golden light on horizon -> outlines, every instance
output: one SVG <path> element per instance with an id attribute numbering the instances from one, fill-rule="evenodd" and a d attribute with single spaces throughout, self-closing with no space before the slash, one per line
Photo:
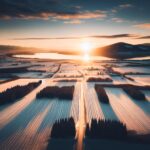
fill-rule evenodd
<path id="1" fill-rule="evenodd" d="M 87 62 L 91 59 L 90 58 L 89 54 L 86 54 L 83 56 L 83 60 Z"/>
<path id="2" fill-rule="evenodd" d="M 90 51 L 92 50 L 92 46 L 91 42 L 87 41 L 85 41 L 81 44 L 81 48 L 83 52 L 83 60 L 87 62 L 88 61 L 90 60 Z"/>
<path id="3" fill-rule="evenodd" d="M 82 49 L 84 53 L 89 53 L 90 52 L 92 48 L 92 44 L 89 42 L 83 42 L 81 45 L 81 49 Z"/>

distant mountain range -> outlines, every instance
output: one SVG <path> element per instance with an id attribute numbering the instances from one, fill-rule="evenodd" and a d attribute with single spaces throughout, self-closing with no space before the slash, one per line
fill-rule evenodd
<path id="1" fill-rule="evenodd" d="M 147 43 L 135 45 L 130 44 L 121 42 L 120 42 L 118 43 L 117 43 L 103 47 L 95 49 L 92 54 L 94 55 L 98 55 L 114 58 L 123 59 L 128 58 L 141 57 L 150 56 L 150 43 Z"/>
<path id="2" fill-rule="evenodd" d="M 150 43 L 147 43 L 135 45 L 130 44 L 121 42 L 117 43 L 110 45 L 94 49 L 93 51 L 92 49 L 91 55 L 103 56 L 112 58 L 123 59 L 129 58 L 140 57 L 150 56 Z M 4 55 L 21 54 L 31 54 L 39 52 L 55 52 L 63 54 L 73 54 L 77 55 L 80 53 L 77 51 L 63 51 L 49 50 L 34 48 L 29 48 L 16 46 L 0 45 L 0 55 Z"/>

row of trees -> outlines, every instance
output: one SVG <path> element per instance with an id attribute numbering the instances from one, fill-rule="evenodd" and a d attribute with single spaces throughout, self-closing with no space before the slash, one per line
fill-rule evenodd
<path id="1" fill-rule="evenodd" d="M 51 138 L 75 138 L 76 132 L 75 123 L 73 118 L 71 117 L 72 118 L 65 119 L 61 119 L 55 122 L 52 128 L 51 134 Z"/>
<path id="2" fill-rule="evenodd" d="M 96 84 L 95 87 L 96 92 L 99 100 L 100 102 L 108 104 L 109 103 L 109 99 L 106 93 L 106 92 L 102 86 Z"/>
<path id="3" fill-rule="evenodd" d="M 33 82 L 23 86 L 16 86 L 12 88 L 8 89 L 5 91 L 1 93 L 0 94 L 0 105 L 8 103 L 11 103 L 17 100 L 18 100 L 23 97 L 27 94 L 29 93 L 37 87 L 43 82 L 41 81 L 37 82 Z"/>
<path id="4" fill-rule="evenodd" d="M 150 86 L 140 86 L 128 84 L 120 84 L 116 85 L 110 84 L 96 84 L 95 87 L 98 87 L 99 86 L 103 88 L 104 87 L 118 88 L 122 88 L 129 96 L 136 100 L 146 100 L 145 94 L 141 91 L 144 90 L 148 90 L 148 91 L 150 90 Z M 99 94 L 97 93 L 99 96 L 99 100 L 101 96 L 102 97 L 100 92 Z"/>
<path id="5" fill-rule="evenodd" d="M 88 123 L 86 126 L 85 135 L 85 137 L 90 138 L 94 138 L 98 139 L 100 138 L 113 139 L 117 139 L 121 140 L 127 138 L 127 130 L 126 125 L 118 121 L 110 120 L 100 120 L 92 119 L 90 128 Z M 51 138 L 75 138 L 76 132 L 75 123 L 73 117 L 66 119 L 61 119 L 55 122 L 53 126 L 52 127 L 51 134 Z"/>
<path id="6" fill-rule="evenodd" d="M 91 77 L 89 78 L 88 78 L 87 82 L 112 82 L 113 80 L 109 78 L 99 78 Z"/>
<path id="7" fill-rule="evenodd" d="M 149 91 L 150 90 L 150 86 L 143 86 L 128 84 L 116 84 L 116 85 L 109 83 L 111 84 L 104 84 L 100 83 L 102 84 L 95 84 L 103 87 L 117 88 L 125 88 L 130 86 L 130 87 L 135 89 L 138 90 L 148 90 Z"/>
<path id="8" fill-rule="evenodd" d="M 0 68 L 0 72 L 3 73 L 18 73 L 27 72 L 29 70 L 27 68 L 29 67 L 24 66 L 26 67 L 20 67 L 6 68 Z"/>
<path id="9" fill-rule="evenodd" d="M 88 138 L 99 138 L 116 139 L 125 139 L 127 136 L 127 130 L 126 126 L 122 123 L 118 121 L 106 120 L 99 120 L 97 121 L 96 119 L 92 119 L 91 126 L 90 128 L 88 124 L 87 123 L 85 135 Z"/>
<path id="10" fill-rule="evenodd" d="M 54 78 L 79 78 L 83 77 L 83 76 L 79 74 L 80 75 L 58 75 Z"/>
<path id="11" fill-rule="evenodd" d="M 47 87 L 42 90 L 42 91 L 37 94 L 37 98 L 56 98 L 68 100 L 72 100 L 73 99 L 74 87 L 75 86 L 68 86 L 62 87 L 55 86 L 51 87 Z"/>
<path id="12" fill-rule="evenodd" d="M 140 88 L 136 87 L 135 87 L 131 85 L 127 85 L 123 87 L 122 87 L 125 92 L 134 99 L 139 100 L 146 100 L 146 98 L 143 92 L 138 89 Z"/>
<path id="13" fill-rule="evenodd" d="M 11 78 L 0 82 L 0 84 L 6 83 L 12 81 L 19 79 L 17 76 L 15 76 Z"/>
<path id="14" fill-rule="evenodd" d="M 55 80 L 52 82 L 77 82 L 79 80 L 75 79 L 64 79 L 60 80 Z"/>
<path id="15" fill-rule="evenodd" d="M 131 81 L 136 81 L 134 79 L 125 75 L 123 75 L 123 77 Z"/>

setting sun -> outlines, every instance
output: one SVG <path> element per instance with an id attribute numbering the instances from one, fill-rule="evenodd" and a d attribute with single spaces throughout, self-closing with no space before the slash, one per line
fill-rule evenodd
<path id="1" fill-rule="evenodd" d="M 88 41 L 86 41 L 81 44 L 81 48 L 83 52 L 83 60 L 85 61 L 89 61 L 90 59 L 90 52 L 92 48 L 92 44 Z"/>
<path id="2" fill-rule="evenodd" d="M 0 149 L 11 150 L 89 150 L 97 150 L 101 149 L 108 150 L 112 149 L 117 150 L 123 149 L 132 150 L 150 150 L 150 68 L 150 0 L 46 0 L 0 0 L 0 101 Z"/>
<path id="3" fill-rule="evenodd" d="M 81 44 L 81 47 L 84 53 L 89 53 L 91 51 L 92 47 L 91 43 L 89 42 L 85 42 Z"/>

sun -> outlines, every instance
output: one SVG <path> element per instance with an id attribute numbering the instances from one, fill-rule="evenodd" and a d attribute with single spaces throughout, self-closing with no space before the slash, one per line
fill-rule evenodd
<path id="1" fill-rule="evenodd" d="M 90 52 L 92 48 L 92 46 L 90 42 L 86 41 L 81 44 L 81 48 L 83 52 L 83 60 L 87 62 L 88 61 L 90 60 Z"/>
<path id="2" fill-rule="evenodd" d="M 83 42 L 81 45 L 81 47 L 84 53 L 89 53 L 91 50 L 92 46 L 90 42 Z"/>

